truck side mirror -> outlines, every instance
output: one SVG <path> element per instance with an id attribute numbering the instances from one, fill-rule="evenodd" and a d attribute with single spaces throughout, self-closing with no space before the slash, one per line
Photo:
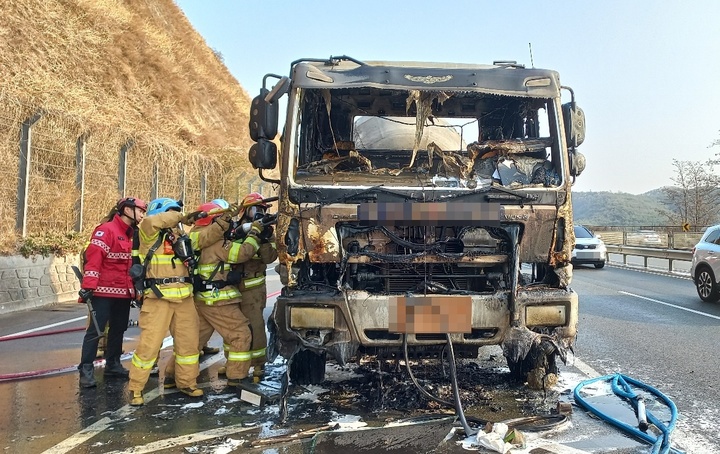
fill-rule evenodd
<path id="1" fill-rule="evenodd" d="M 275 143 L 269 140 L 260 137 L 257 142 L 252 145 L 248 153 L 248 158 L 254 169 L 274 169 L 277 164 L 277 147 Z"/>
<path id="2" fill-rule="evenodd" d="M 279 111 L 277 102 L 273 103 L 269 103 L 265 99 L 270 92 L 266 88 L 261 88 L 260 94 L 253 99 L 251 105 L 249 127 L 251 139 L 256 142 L 260 139 L 272 139 L 276 136 L 278 128 L 278 119 Z"/>
<path id="3" fill-rule="evenodd" d="M 571 176 L 576 177 L 580 175 L 584 170 L 586 166 L 586 160 L 585 156 L 581 153 L 575 150 L 570 152 L 571 159 L 571 163 L 570 172 Z"/>
<path id="4" fill-rule="evenodd" d="M 562 104 L 562 111 L 565 128 L 566 140 L 569 148 L 575 148 L 579 146 L 584 142 L 585 136 L 585 129 L 586 127 L 584 111 L 573 102 Z"/>

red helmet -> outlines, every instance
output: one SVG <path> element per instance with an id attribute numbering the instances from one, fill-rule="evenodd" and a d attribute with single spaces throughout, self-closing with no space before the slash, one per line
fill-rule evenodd
<path id="1" fill-rule="evenodd" d="M 241 208 L 245 209 L 251 206 L 261 206 L 267 209 L 270 205 L 264 201 L 264 197 L 260 194 L 255 192 L 249 194 L 244 197 L 241 203 Z"/>
<path id="2" fill-rule="evenodd" d="M 198 211 L 202 211 L 208 213 L 213 210 L 222 209 L 222 207 L 216 203 L 212 202 L 206 202 L 198 207 Z M 198 219 L 195 223 L 195 225 L 200 226 L 205 226 L 209 225 L 214 219 L 223 213 L 216 213 L 203 218 Z"/>
<path id="3" fill-rule="evenodd" d="M 129 197 L 124 197 L 119 200 L 116 205 L 118 213 L 122 214 L 125 207 L 138 208 L 145 212 L 147 211 L 147 203 L 139 198 Z"/>

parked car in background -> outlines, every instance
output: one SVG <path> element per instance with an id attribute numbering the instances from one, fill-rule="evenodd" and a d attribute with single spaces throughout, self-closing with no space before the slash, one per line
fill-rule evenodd
<path id="1" fill-rule="evenodd" d="M 575 225 L 574 230 L 576 241 L 572 254 L 572 264 L 592 264 L 596 268 L 604 268 L 607 256 L 607 250 L 605 244 L 600 238 L 587 228 L 581 225 Z"/>
<path id="2" fill-rule="evenodd" d="M 718 276 L 720 276 L 720 225 L 716 225 L 711 227 L 707 228 L 700 240 L 692 250 L 692 262 L 690 272 L 696 287 L 697 292 L 701 300 L 707 302 L 717 302 L 720 298 L 720 291 L 718 281 Z"/>
<path id="3" fill-rule="evenodd" d="M 642 230 L 642 229 L 635 232 L 631 232 L 627 233 L 627 244 L 630 245 L 639 246 L 660 247 L 664 244 L 660 234 L 653 230 Z"/>

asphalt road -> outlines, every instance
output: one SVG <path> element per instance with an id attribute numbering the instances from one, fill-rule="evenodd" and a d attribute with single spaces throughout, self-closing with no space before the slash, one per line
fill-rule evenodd
<path id="1" fill-rule="evenodd" d="M 310 387 L 292 396 L 288 424 L 278 424 L 279 408 L 275 405 L 258 408 L 241 402 L 216 374 L 223 355 L 204 357 L 199 380 L 207 394 L 199 400 L 159 389 L 153 377 L 148 385 L 147 405 L 138 409 L 127 406 L 126 383 L 102 379 L 101 368 L 96 369 L 99 387 L 89 390 L 78 390 L 76 370 L 82 334 L 81 330 L 47 336 L 0 342 L 0 446 L 5 452 L 32 453 L 182 452 L 213 453 L 245 452 L 292 453 L 310 452 L 307 446 L 281 436 L 305 430 L 310 434 L 332 421 L 348 428 L 366 424 L 376 432 L 322 432 L 313 440 L 314 452 L 398 452 L 464 452 L 452 438 L 445 439 L 453 425 L 452 418 L 428 421 L 398 428 L 386 426 L 411 415 L 390 411 L 362 413 L 348 401 L 358 400 L 358 387 L 365 382 L 351 370 L 328 366 L 328 380 L 351 384 L 329 387 L 336 403 L 323 399 L 321 387 Z M 589 267 L 576 268 L 572 287 L 581 295 L 580 327 L 574 357 L 562 368 L 559 388 L 545 395 L 499 384 L 494 391 L 494 402 L 521 402 L 525 405 L 552 406 L 558 400 L 569 401 L 569 389 L 589 376 L 619 372 L 649 384 L 671 397 L 681 412 L 675 439 L 687 453 L 720 453 L 717 374 L 720 369 L 715 347 L 720 344 L 720 306 L 700 302 L 690 280 L 610 267 L 599 270 Z M 647 446 L 625 437 L 576 408 L 569 424 L 548 439 L 574 452 L 649 452 Z M 74 303 L 0 317 L 0 337 L 25 332 L 42 327 L 47 330 L 82 329 L 85 323 L 85 308 Z M 131 352 L 137 341 L 138 327 L 130 327 L 126 333 L 125 349 Z M 480 357 L 491 360 L 498 356 L 498 349 L 482 349 Z M 272 273 L 269 278 L 269 294 L 279 289 L 278 277 Z M 31 377 L 9 380 L 14 374 L 30 372 Z M 496 372 L 502 378 L 504 362 L 501 358 Z M 214 336 L 210 344 L 220 345 L 220 339 Z M 261 439 L 278 441 L 258 444 Z"/>

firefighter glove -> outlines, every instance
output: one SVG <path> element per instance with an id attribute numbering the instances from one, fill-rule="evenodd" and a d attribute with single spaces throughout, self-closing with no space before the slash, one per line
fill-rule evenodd
<path id="1" fill-rule="evenodd" d="M 195 223 L 198 219 L 204 218 L 208 216 L 208 213 L 203 211 L 196 211 L 189 213 L 185 214 L 181 220 L 182 223 L 186 225 L 191 225 Z"/>
<path id="2" fill-rule="evenodd" d="M 259 237 L 259 234 L 263 231 L 264 227 L 264 226 L 261 220 L 257 220 L 252 222 L 249 233 L 255 235 Z"/>
<path id="3" fill-rule="evenodd" d="M 230 217 L 234 217 L 238 215 L 241 209 L 241 208 L 238 204 L 234 203 L 230 204 L 226 212 L 230 214 Z"/>
<path id="4" fill-rule="evenodd" d="M 79 294 L 78 303 L 83 304 L 87 303 L 92 297 L 93 295 L 93 290 L 91 289 L 82 289 L 77 293 Z"/>
<path id="5" fill-rule="evenodd" d="M 265 242 L 271 238 L 274 232 L 274 231 L 273 227 L 268 225 L 269 226 L 265 226 L 258 236 L 258 237 Z"/>

